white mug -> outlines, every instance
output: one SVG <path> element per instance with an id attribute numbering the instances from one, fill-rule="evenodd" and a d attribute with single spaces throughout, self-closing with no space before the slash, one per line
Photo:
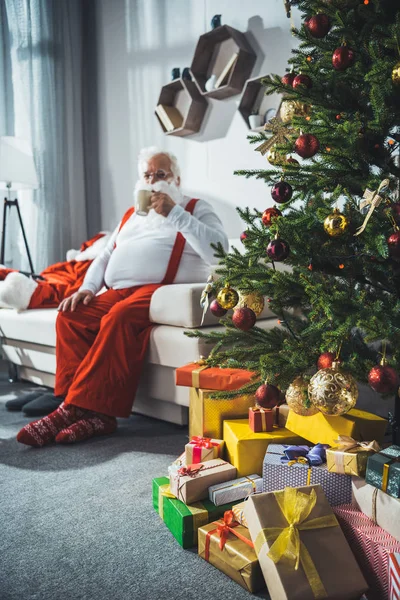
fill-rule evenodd
<path id="1" fill-rule="evenodd" d="M 151 197 L 153 192 L 149 190 L 138 190 L 136 194 L 136 213 L 140 216 L 147 216 L 151 208 Z"/>

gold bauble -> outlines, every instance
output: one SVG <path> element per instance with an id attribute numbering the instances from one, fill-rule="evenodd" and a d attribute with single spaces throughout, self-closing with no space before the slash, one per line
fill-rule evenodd
<path id="1" fill-rule="evenodd" d="M 266 157 L 268 161 L 271 165 L 276 166 L 283 165 L 286 159 L 287 158 L 283 155 L 278 153 L 274 145 L 268 152 Z"/>
<path id="2" fill-rule="evenodd" d="M 392 76 L 391 74 L 392 82 L 396 85 L 400 85 L 400 62 L 399 62 L 397 63 L 396 63 L 392 70 Z"/>
<path id="3" fill-rule="evenodd" d="M 286 100 L 282 102 L 280 109 L 280 117 L 283 123 L 290 123 L 294 116 L 299 116 L 306 117 L 310 113 L 311 107 L 303 102 L 292 100 Z"/>
<path id="4" fill-rule="evenodd" d="M 358 390 L 356 381 L 350 374 L 340 371 L 338 362 L 334 362 L 331 368 L 321 369 L 311 378 L 308 388 L 309 397 L 313 405 L 325 415 L 335 416 L 345 414 L 355 406 L 358 396 Z"/>
<path id="5" fill-rule="evenodd" d="M 220 290 L 217 296 L 217 300 L 221 307 L 226 310 L 234 308 L 238 304 L 239 297 L 238 293 L 232 288 L 231 288 L 229 284 L 226 284 L 225 287 Z"/>
<path id="6" fill-rule="evenodd" d="M 344 215 L 336 208 L 324 221 L 324 229 L 327 234 L 332 237 L 337 237 L 341 235 L 345 232 L 349 225 L 349 219 Z"/>
<path id="7" fill-rule="evenodd" d="M 265 299 L 259 292 L 255 291 L 248 294 L 243 293 L 239 290 L 239 300 L 235 308 L 240 308 L 247 307 L 251 309 L 257 317 L 261 314 L 264 308 L 265 303 Z"/>
<path id="8" fill-rule="evenodd" d="M 286 402 L 291 410 L 295 413 L 304 416 L 309 416 L 319 413 L 318 409 L 310 403 L 308 395 L 308 382 L 303 379 L 303 377 L 299 376 L 291 383 L 286 392 Z"/>

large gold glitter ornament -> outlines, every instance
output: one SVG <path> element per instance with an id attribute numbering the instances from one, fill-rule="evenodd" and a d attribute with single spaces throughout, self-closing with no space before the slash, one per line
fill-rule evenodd
<path id="1" fill-rule="evenodd" d="M 286 100 L 282 102 L 280 108 L 279 115 L 283 123 L 287 124 L 292 120 L 294 116 L 299 116 L 306 117 L 310 113 L 311 107 L 305 103 L 293 100 Z"/>
<path id="2" fill-rule="evenodd" d="M 264 308 L 265 302 L 264 297 L 259 292 L 255 291 L 248 294 L 242 293 L 244 292 L 239 291 L 239 300 L 235 308 L 241 308 L 245 307 L 249 308 L 254 312 L 256 316 L 260 315 Z"/>
<path id="3" fill-rule="evenodd" d="M 337 237 L 341 235 L 345 232 L 349 225 L 349 219 L 344 215 L 336 208 L 324 221 L 324 229 L 327 234 L 332 237 Z"/>
<path id="4" fill-rule="evenodd" d="M 233 308 L 237 305 L 239 299 L 239 295 L 234 289 L 230 287 L 229 283 L 226 283 L 224 288 L 220 290 L 217 296 L 217 300 L 219 304 L 222 308 L 227 310 Z"/>
<path id="5" fill-rule="evenodd" d="M 400 62 L 399 62 L 397 63 L 396 63 L 392 70 L 392 76 L 391 74 L 392 82 L 396 85 L 400 85 Z"/>
<path id="6" fill-rule="evenodd" d="M 309 397 L 313 405 L 325 415 L 335 416 L 345 414 L 355 406 L 358 396 L 358 390 L 356 380 L 349 374 L 341 371 L 337 362 L 333 362 L 332 367 L 319 370 L 311 379 L 308 388 Z"/>
<path id="7" fill-rule="evenodd" d="M 318 409 L 313 405 L 311 403 L 308 396 L 308 382 L 303 379 L 303 377 L 299 376 L 291 383 L 286 392 L 286 402 L 291 410 L 295 413 L 304 416 L 310 416 L 318 413 Z"/>

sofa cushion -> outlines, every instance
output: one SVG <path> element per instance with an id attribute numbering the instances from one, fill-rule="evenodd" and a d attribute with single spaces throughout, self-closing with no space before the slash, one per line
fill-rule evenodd
<path id="1" fill-rule="evenodd" d="M 4 343 L 9 344 L 11 340 L 18 340 L 22 343 L 12 345 L 24 349 L 24 354 L 26 358 L 30 351 L 36 349 L 25 347 L 30 344 L 55 347 L 56 341 L 55 321 L 57 314 L 57 309 L 41 309 L 18 312 L 12 309 L 0 309 L 0 337 L 5 338 Z M 201 355 L 208 356 L 212 346 L 199 338 L 190 338 L 184 335 L 184 328 L 168 325 L 155 325 L 151 333 L 147 362 L 153 364 L 176 368 L 184 364 L 198 360 Z M 277 319 L 265 319 L 258 322 L 259 327 L 270 329 L 277 325 Z M 222 329 L 220 325 L 203 328 L 205 332 Z M 54 357 L 47 358 L 54 361 Z"/>

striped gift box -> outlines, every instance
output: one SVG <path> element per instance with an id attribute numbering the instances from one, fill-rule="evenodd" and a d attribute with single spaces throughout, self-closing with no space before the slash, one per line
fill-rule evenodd
<path id="1" fill-rule="evenodd" d="M 377 525 L 365 515 L 351 505 L 340 505 L 332 508 L 352 549 L 370 589 L 366 594 L 368 600 L 389 600 L 389 561 L 390 553 L 400 553 L 400 543 L 392 536 Z"/>
<path id="2" fill-rule="evenodd" d="M 389 554 L 389 600 L 400 600 L 400 553 L 395 552 Z"/>

